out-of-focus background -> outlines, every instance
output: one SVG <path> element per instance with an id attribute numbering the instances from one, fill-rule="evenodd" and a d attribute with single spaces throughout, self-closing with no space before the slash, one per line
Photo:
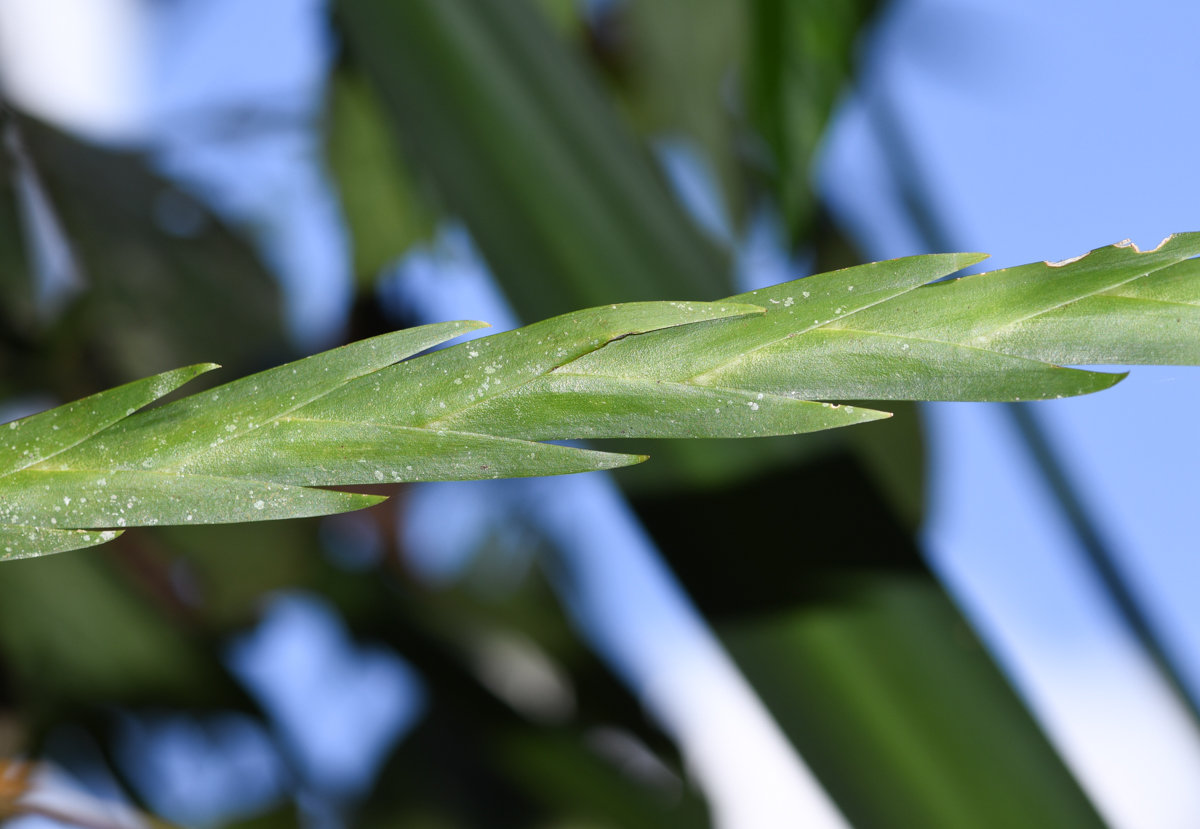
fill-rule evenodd
<path id="1" fill-rule="evenodd" d="M 1197 550 L 1200 369 L 1139 368 L 1105 395 L 1035 404 L 888 404 L 893 420 L 830 433 L 743 441 L 637 442 L 653 460 L 615 475 L 381 488 L 392 500 L 359 514 L 245 526 L 132 530 L 103 549 L 0 564 L 0 815 L 14 828 L 151 826 L 335 829 L 919 827 L 1181 829 L 1200 825 L 1200 566 Z M 444 319 L 481 318 L 502 329 L 595 304 L 650 299 L 711 299 L 868 260 L 947 250 L 989 251 L 993 267 L 1067 258 L 1125 238 L 1149 248 L 1170 232 L 1200 229 L 1198 5 L 1180 0 L 959 0 L 0 0 L 0 423 L 154 372 L 207 360 L 225 365 L 216 383 L 371 334 Z"/>

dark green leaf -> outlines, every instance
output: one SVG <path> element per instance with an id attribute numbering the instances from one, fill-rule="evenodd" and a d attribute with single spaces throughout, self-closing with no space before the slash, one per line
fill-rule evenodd
<path id="1" fill-rule="evenodd" d="M 878 574 L 849 580 L 826 599 L 785 614 L 724 627 L 725 642 L 778 721 L 856 829 L 888 829 L 905 826 L 951 829 L 968 826 L 984 829 L 1085 827 L 1099 829 L 1103 822 L 948 599 L 928 576 Z"/>
<path id="2" fill-rule="evenodd" d="M 849 80 L 857 35 L 878 4 L 875 0 L 749 0 L 751 22 L 745 88 L 748 119 L 765 146 L 765 158 L 752 158 L 773 190 L 793 238 L 809 230 L 816 213 L 817 201 L 810 182 L 812 161 L 833 106 Z"/>
<path id="3" fill-rule="evenodd" d="M 83 273 L 86 290 L 56 328 L 47 332 L 58 344 L 73 343 L 88 350 L 91 361 L 102 365 L 121 381 L 204 360 L 239 366 L 283 345 L 278 293 L 275 284 L 248 245 L 199 204 L 149 171 L 143 158 L 82 143 L 28 118 L 18 121 L 26 149 L 41 177 Z M 187 213 L 187 227 L 173 227 L 163 220 L 164 206 Z"/>
<path id="4" fill-rule="evenodd" d="M 343 70 L 333 76 L 329 118 L 328 157 L 339 186 L 342 204 L 353 239 L 355 269 L 361 284 L 369 284 L 412 243 L 433 233 L 432 217 L 417 193 L 416 185 L 398 154 L 377 95 L 359 73 Z"/>
<path id="5" fill-rule="evenodd" d="M 535 320 L 587 306 L 639 300 L 714 299 L 725 293 L 725 264 L 715 248 L 700 235 L 668 193 L 644 151 L 636 145 L 580 58 L 572 54 L 528 0 L 344 0 L 338 7 L 351 52 L 375 81 L 413 164 L 430 178 L 443 207 L 464 220 L 522 318 Z"/>

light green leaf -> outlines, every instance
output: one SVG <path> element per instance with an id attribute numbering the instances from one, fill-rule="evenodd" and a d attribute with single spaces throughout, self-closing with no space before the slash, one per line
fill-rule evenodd
<path id="1" fill-rule="evenodd" d="M 93 436 L 151 402 L 169 393 L 200 374 L 219 367 L 213 364 L 203 364 L 168 372 L 96 394 L 90 397 L 0 426 L 0 477 L 47 460 Z"/>
<path id="2" fill-rule="evenodd" d="M 50 471 L 26 470 L 4 478 L 0 520 L 10 524 L 62 528 L 107 528 L 169 524 L 235 523 L 330 514 L 364 508 L 385 500 L 380 497 L 305 488 L 261 481 L 146 471 Z"/>
<path id="3" fill-rule="evenodd" d="M 1113 363 L 1153 356 L 1200 363 L 1200 328 L 1191 314 L 1200 308 L 1200 267 L 1187 259 L 1200 251 L 1200 233 L 1173 237 L 1151 253 L 1116 245 L 1066 263 L 1032 265 L 935 284 L 927 284 L 982 259 L 978 253 L 913 257 L 823 274 L 713 303 L 660 302 L 611 305 L 584 310 L 412 359 L 404 359 L 484 324 L 458 321 L 389 334 L 286 365 L 136 415 L 131 412 L 207 367 L 193 367 L 125 387 L 15 424 L 0 481 L 0 523 L 55 531 L 154 525 L 240 522 L 327 514 L 369 506 L 381 499 L 311 487 L 562 474 L 613 468 L 640 462 L 645 456 L 607 453 L 537 441 L 613 437 L 741 437 L 795 434 L 878 420 L 888 414 L 832 400 L 896 398 L 1005 400 L 1074 395 L 1106 388 L 1122 376 L 1062 368 L 1044 361 L 1052 356 Z M 22 545 L 34 554 L 80 540 L 55 536 Z"/>
<path id="4" fill-rule="evenodd" d="M 481 322 L 451 322 L 386 334 L 339 348 L 226 384 L 203 394 L 186 398 L 122 423 L 100 438 L 44 468 L 101 470 L 118 469 L 151 469 L 182 470 L 188 459 L 237 439 L 282 417 L 363 376 L 460 335 L 488 325 Z"/>
<path id="5" fill-rule="evenodd" d="M 360 420 L 421 427 L 441 427 L 453 415 L 480 405 L 485 400 L 508 394 L 543 375 L 620 340 L 651 331 L 725 319 L 763 315 L 762 307 L 728 301 L 715 303 L 630 303 L 583 310 L 451 348 L 418 361 L 402 364 L 363 379 L 299 410 L 307 418 L 346 421 Z"/>
<path id="6" fill-rule="evenodd" d="M 533 439 L 648 437 L 730 438 L 795 434 L 847 426 L 888 417 L 887 413 L 857 407 L 796 400 L 788 397 L 723 388 L 713 389 L 677 383 L 636 379 L 586 376 L 554 372 L 525 385 L 504 397 L 495 398 L 443 421 L 446 425 L 471 431 L 483 431 Z"/>
<path id="7" fill-rule="evenodd" d="M 790 343 L 800 334 L 815 331 L 862 310 L 892 300 L 920 286 L 986 259 L 986 254 L 943 254 L 912 257 L 864 265 L 818 275 L 730 298 L 730 302 L 752 303 L 766 309 L 762 315 L 740 321 L 738 325 L 682 327 L 620 342 L 571 365 L 571 373 L 632 377 L 637 376 L 656 380 L 685 382 L 704 377 L 775 343 Z M 696 384 L 709 385 L 700 379 Z"/>
<path id="8" fill-rule="evenodd" d="M 609 453 L 450 430 L 362 423 L 292 419 L 278 421 L 275 428 L 259 430 L 240 442 L 220 447 L 188 467 L 188 473 L 265 477 L 285 483 L 311 486 L 389 483 L 440 480 L 463 480 L 556 475 L 616 468 L 645 460 L 645 456 Z"/>
<path id="9" fill-rule="evenodd" d="M 1200 361 L 1200 340 L 1195 336 L 1200 327 L 1200 260 L 1190 259 L 1020 321 L 991 335 L 991 348 L 1040 360 L 1072 364 L 1096 364 L 1110 362 L 1128 364 L 1192 365 Z"/>
<path id="10" fill-rule="evenodd" d="M 1179 234 L 1147 253 L 1125 244 L 1103 248 L 1066 263 L 1039 263 L 919 287 L 919 273 L 905 286 L 893 273 L 921 267 L 927 256 L 870 265 L 810 277 L 730 299 L 758 303 L 768 310 L 762 318 L 745 321 L 736 336 L 729 326 L 699 326 L 627 339 L 573 364 L 571 372 L 643 378 L 710 387 L 751 389 L 808 400 L 884 399 L 1009 401 L 1057 398 L 1105 390 L 1125 376 L 1061 368 L 1048 362 L 1122 365 L 1150 361 L 1200 363 L 1200 329 L 1194 308 L 1196 265 L 1185 261 L 1200 252 L 1200 234 Z M 879 299 L 862 303 L 856 295 L 869 290 Z M 733 343 L 740 339 L 746 347 L 740 352 Z"/>
<path id="11" fill-rule="evenodd" d="M 121 531 L 105 531 L 101 532 L 76 530 L 50 529 L 42 527 L 19 526 L 8 524 L 0 524 L 0 561 L 7 561 L 46 555 L 94 546 L 108 542 L 121 535 Z"/>

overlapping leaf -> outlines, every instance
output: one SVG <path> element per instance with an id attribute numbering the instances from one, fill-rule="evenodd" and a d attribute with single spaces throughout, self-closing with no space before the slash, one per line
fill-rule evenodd
<path id="1" fill-rule="evenodd" d="M 734 297 L 729 301 L 752 302 L 768 309 L 762 317 L 724 326 L 695 326 L 624 340 L 555 373 L 704 387 L 731 387 L 809 400 L 873 399 L 1014 401 L 1057 398 L 1103 390 L 1123 376 L 1059 367 L 1063 365 L 1200 364 L 1200 262 L 1186 261 L 1200 253 L 1200 233 L 1177 234 L 1146 253 L 1125 242 L 1065 262 L 1032 264 L 930 285 L 924 257 L 859 266 Z M 955 265 L 966 266 L 982 257 L 959 256 Z"/>
<path id="2" fill-rule="evenodd" d="M 140 414 L 134 412 L 212 365 L 173 371 L 7 425 L 0 448 L 0 538 L 5 556 L 32 555 L 96 543 L 98 532 L 139 525 L 237 522 L 327 514 L 369 506 L 378 497 L 313 488 L 340 485 L 561 474 L 618 467 L 644 459 L 537 441 L 591 437 L 738 437 L 802 433 L 876 420 L 886 413 L 832 402 L 853 398 L 1016 400 L 1072 395 L 1108 388 L 1121 376 L 1066 368 L 1051 363 L 1200 362 L 1200 269 L 1190 257 L 1200 252 L 1200 233 L 1173 237 L 1150 253 L 1120 244 L 1065 263 L 1043 263 L 929 285 L 983 257 L 975 254 L 932 255 L 877 263 L 813 277 L 715 303 L 637 303 L 588 309 L 409 360 L 411 356 L 484 324 L 467 322 L 432 325 L 377 337 L 258 374 Z"/>
<path id="3" fill-rule="evenodd" d="M 399 361 L 484 324 L 463 322 L 426 326 L 379 337 L 299 361 L 134 416 L 134 411 L 209 366 L 196 367 L 145 380 L 8 425 L 9 438 L 0 449 L 0 522 L 12 528 L 4 537 L 14 557 L 91 544 L 96 534 L 70 535 L 65 531 L 108 529 L 142 525 L 235 522 L 324 514 L 360 508 L 379 501 L 379 497 L 314 489 L 309 486 L 428 479 L 466 479 L 579 472 L 626 465 L 642 458 L 461 431 L 438 420 L 520 385 L 613 340 L 657 328 L 762 312 L 758 307 L 736 304 L 646 303 L 591 309 L 406 363 Z"/>

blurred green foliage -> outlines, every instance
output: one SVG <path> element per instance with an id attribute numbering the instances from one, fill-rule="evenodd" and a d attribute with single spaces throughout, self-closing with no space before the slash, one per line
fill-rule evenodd
<path id="1" fill-rule="evenodd" d="M 850 73 L 858 32 L 880 4 L 875 0 L 750 0 L 748 4 L 753 46 L 747 57 L 746 112 L 757 133 L 750 140 L 756 151 L 749 154 L 768 189 L 774 193 L 793 240 L 801 240 L 812 233 L 820 205 L 810 182 L 810 169 L 828 119 Z"/>
<path id="2" fill-rule="evenodd" d="M 399 159 L 377 93 L 359 74 L 343 70 L 333 76 L 329 98 L 327 122 L 327 154 L 338 186 L 342 204 L 352 236 L 355 272 L 360 284 L 368 291 L 380 273 L 414 243 L 432 235 L 433 224 L 430 212 L 422 200 L 408 167 Z"/>

